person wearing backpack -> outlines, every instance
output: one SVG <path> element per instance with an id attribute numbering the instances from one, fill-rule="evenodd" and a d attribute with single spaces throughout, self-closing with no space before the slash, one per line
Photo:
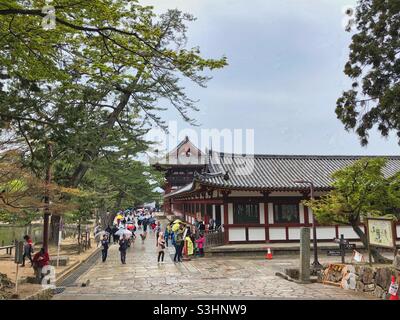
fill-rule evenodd
<path id="1" fill-rule="evenodd" d="M 25 241 L 23 249 L 23 254 L 21 267 L 25 267 L 25 258 L 27 257 L 29 260 L 31 264 L 31 268 L 33 264 L 32 253 L 33 255 L 33 243 L 31 239 L 28 235 L 25 235 L 24 238 Z"/>

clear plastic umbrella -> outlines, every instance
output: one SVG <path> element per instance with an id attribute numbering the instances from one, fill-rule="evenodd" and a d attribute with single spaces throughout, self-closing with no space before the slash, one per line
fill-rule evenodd
<path id="1" fill-rule="evenodd" d="M 105 234 L 106 235 L 109 237 L 110 235 L 108 232 L 104 231 L 99 231 L 101 232 L 96 233 L 95 238 L 96 242 L 97 240 L 101 240 Z"/>
<path id="2" fill-rule="evenodd" d="M 121 229 L 119 230 L 114 234 L 117 235 L 121 237 L 124 235 L 126 235 L 127 239 L 128 238 L 132 236 L 132 232 L 126 229 Z"/>

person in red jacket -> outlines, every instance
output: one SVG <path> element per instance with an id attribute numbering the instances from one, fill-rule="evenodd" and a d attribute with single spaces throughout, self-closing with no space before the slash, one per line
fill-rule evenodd
<path id="1" fill-rule="evenodd" d="M 49 256 L 47 252 L 46 252 L 44 248 L 41 248 L 39 252 L 34 255 L 33 260 L 33 266 L 36 278 L 38 283 L 40 284 L 42 279 L 42 268 L 47 265 L 49 264 Z"/>
<path id="2" fill-rule="evenodd" d="M 200 235 L 198 239 L 196 240 L 195 241 L 197 245 L 198 251 L 199 256 L 203 257 L 204 255 L 204 250 L 205 238 L 203 233 L 200 233 Z"/>

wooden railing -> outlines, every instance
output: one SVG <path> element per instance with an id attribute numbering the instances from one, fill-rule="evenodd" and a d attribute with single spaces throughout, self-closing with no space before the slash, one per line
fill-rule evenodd
<path id="1" fill-rule="evenodd" d="M 205 235 L 205 247 L 208 248 L 213 247 L 220 246 L 225 244 L 224 239 L 224 232 L 220 231 L 216 232 L 207 232 Z"/>

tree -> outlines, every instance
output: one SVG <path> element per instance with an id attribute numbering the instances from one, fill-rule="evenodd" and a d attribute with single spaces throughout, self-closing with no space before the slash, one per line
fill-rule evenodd
<path id="1" fill-rule="evenodd" d="M 368 215 L 377 216 L 388 216 L 399 217 L 400 199 L 400 174 L 389 177 L 384 177 L 383 170 L 387 161 L 383 158 L 364 158 L 357 161 L 353 164 L 343 169 L 339 170 L 332 175 L 334 181 L 332 185 L 333 190 L 319 199 L 304 201 L 304 204 L 312 209 L 319 223 L 325 223 L 330 224 L 334 223 L 350 225 L 363 243 L 367 248 L 367 237 L 359 225 Z M 374 248 L 370 248 L 375 262 L 384 262 L 388 261 Z"/>
<path id="2" fill-rule="evenodd" d="M 33 220 L 37 219 L 40 215 L 45 206 L 43 202 L 43 190 L 47 187 L 49 191 L 49 196 L 51 200 L 50 208 L 52 212 L 59 214 L 72 209 L 73 205 L 64 201 L 65 195 L 74 196 L 80 195 L 78 190 L 65 188 L 53 183 L 47 186 L 45 184 L 22 165 L 20 152 L 13 150 L 0 154 L 0 221 L 16 224 L 28 224 Z"/>
<path id="3" fill-rule="evenodd" d="M 396 132 L 400 143 L 400 16 L 400 2 L 396 0 L 359 0 L 356 12 L 356 21 L 357 32 L 353 35 L 350 47 L 349 59 L 345 66 L 344 73 L 353 80 L 352 88 L 344 92 L 337 101 L 336 112 L 338 118 L 344 125 L 346 130 L 354 129 L 359 137 L 362 145 L 366 145 L 368 141 L 369 131 L 376 125 L 382 136 L 387 137 L 392 129 Z"/>
<path id="4" fill-rule="evenodd" d="M 186 24 L 195 18 L 176 10 L 170 10 L 161 15 L 156 15 L 151 7 L 141 5 L 135 0 L 104 0 L 82 1 L 57 0 L 56 5 L 56 28 L 52 30 L 43 30 L 42 23 L 45 16 L 41 9 L 45 1 L 6 0 L 0 4 L 0 126 L 14 132 L 23 140 L 27 150 L 26 163 L 39 179 L 45 179 L 50 165 L 55 169 L 54 177 L 58 183 L 74 188 L 80 186 L 86 174 L 92 170 L 97 160 L 104 158 L 110 149 L 117 148 L 116 140 L 130 141 L 135 145 L 131 157 L 146 149 L 149 143 L 143 139 L 143 134 L 153 125 L 165 126 L 159 112 L 169 107 L 174 107 L 187 122 L 194 122 L 188 114 L 189 110 L 197 110 L 196 101 L 189 98 L 180 82 L 182 77 L 204 87 L 210 78 L 205 72 L 226 66 L 226 58 L 208 59 L 201 56 L 199 48 L 187 48 Z M 46 149 L 51 143 L 54 155 L 49 159 Z"/>
<path id="5" fill-rule="evenodd" d="M 130 125 L 129 117 L 142 117 L 140 123 L 154 124 L 166 127 L 158 112 L 172 106 L 185 120 L 194 123 L 187 111 L 197 110 L 196 102 L 187 96 L 184 89 L 180 84 L 181 77 L 186 78 L 201 86 L 205 86 L 210 77 L 203 72 L 224 67 L 227 59 L 208 59 L 201 57 L 199 48 L 186 48 L 186 23 L 195 19 L 177 10 L 171 10 L 157 17 L 152 7 L 142 6 L 135 0 L 56 1 L 56 30 L 43 30 L 41 23 L 44 15 L 40 9 L 44 1 L 32 1 L 28 6 L 25 1 L 9 0 L 0 4 L 0 18 L 2 22 L 0 29 L 0 60 L 2 85 L 1 89 L 0 121 L 20 132 L 33 131 L 32 127 L 45 126 L 53 131 L 69 133 L 67 129 L 71 122 L 64 119 L 76 117 L 75 122 L 81 123 L 81 128 L 95 128 L 92 140 L 99 142 L 86 145 L 76 157 L 80 160 L 76 165 L 69 181 L 70 186 L 77 187 L 90 167 L 91 162 L 98 157 L 102 149 L 102 144 L 118 126 L 125 131 Z M 94 127 L 87 124 L 87 115 L 92 115 L 96 123 Z M 36 132 L 36 138 L 43 135 Z"/>

